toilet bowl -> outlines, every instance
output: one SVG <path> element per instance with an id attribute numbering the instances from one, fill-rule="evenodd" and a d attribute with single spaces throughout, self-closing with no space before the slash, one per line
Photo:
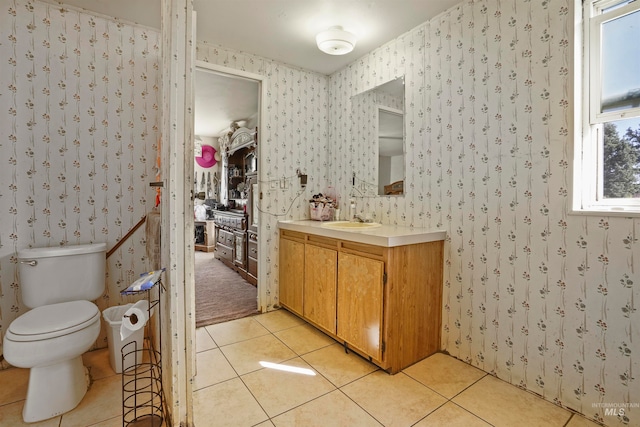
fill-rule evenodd
<path id="1" fill-rule="evenodd" d="M 30 369 L 29 385 L 23 411 L 24 422 L 35 422 L 56 416 L 71 410 L 79 404 L 88 389 L 88 376 L 82 362 L 82 354 L 91 348 L 100 333 L 100 312 L 93 302 L 102 295 L 105 287 L 106 257 L 106 243 L 90 243 L 75 245 L 18 249 L 18 268 L 20 293 L 23 304 L 31 310 L 24 313 L 10 323 L 3 340 L 4 358 L 10 365 Z"/>
<path id="2" fill-rule="evenodd" d="M 5 334 L 3 346 L 5 359 L 14 366 L 22 368 L 30 368 L 28 391 L 23 411 L 24 422 L 35 422 L 56 416 L 75 408 L 83 398 L 88 388 L 88 376 L 82 362 L 82 354 L 92 346 L 100 333 L 100 312 L 96 305 L 88 301 L 80 300 L 47 305 L 32 309 L 13 321 Z"/>

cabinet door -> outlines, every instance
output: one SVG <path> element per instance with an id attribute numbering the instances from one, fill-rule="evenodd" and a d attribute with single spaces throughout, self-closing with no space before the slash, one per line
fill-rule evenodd
<path id="1" fill-rule="evenodd" d="M 235 231 L 234 234 L 234 264 L 244 269 L 246 268 L 246 263 L 245 259 L 246 251 L 245 246 L 246 248 L 246 234 L 243 232 L 239 232 Z"/>
<path id="2" fill-rule="evenodd" d="M 306 244 L 305 249 L 304 312 L 303 313 L 304 317 L 330 332 L 335 334 L 336 328 L 336 287 L 337 265 L 337 251 L 317 246 Z"/>
<path id="3" fill-rule="evenodd" d="M 300 242 L 281 238 L 280 242 L 279 259 L 280 263 L 279 282 L 279 300 L 281 304 L 299 315 L 303 316 L 303 293 L 305 245 Z"/>
<path id="4" fill-rule="evenodd" d="M 337 314 L 338 320 L 337 335 L 350 345 L 377 360 L 382 361 L 382 350 L 381 343 L 383 308 L 383 284 L 384 262 L 377 260 L 340 252 L 338 262 L 338 299 Z"/>

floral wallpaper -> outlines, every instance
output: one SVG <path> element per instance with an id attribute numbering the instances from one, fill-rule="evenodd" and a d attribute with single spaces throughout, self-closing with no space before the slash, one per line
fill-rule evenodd
<path id="1" fill-rule="evenodd" d="M 38 1 L 10 0 L 2 3 L 0 11 L 0 56 L 2 60 L 0 79 L 0 256 L 0 335 L 16 317 L 28 310 L 21 301 L 17 267 L 17 250 L 28 247 L 68 245 L 105 241 L 109 250 L 154 206 L 155 191 L 145 183 L 155 180 L 156 148 L 159 137 L 160 56 L 159 32 L 70 8 Z M 97 302 L 101 311 L 108 307 L 130 302 L 118 294 L 147 268 L 144 226 L 108 258 L 105 292 Z M 106 347 L 106 331 L 104 326 L 96 346 Z"/>
<path id="2" fill-rule="evenodd" d="M 266 77 L 266 99 L 262 100 L 266 112 L 262 118 L 265 131 L 258 136 L 260 190 L 263 195 L 259 220 L 259 265 L 266 270 L 263 276 L 260 272 L 260 278 L 267 278 L 259 283 L 259 291 L 266 310 L 271 310 L 278 301 L 278 228 L 276 223 L 280 220 L 309 218 L 308 201 L 313 194 L 328 191 L 330 167 L 327 163 L 327 154 L 330 150 L 328 139 L 328 106 L 329 98 L 328 77 L 254 55 L 232 50 L 205 42 L 197 42 L 196 59 L 202 61 Z M 296 172 L 297 168 L 308 175 L 307 188 L 301 188 Z M 286 181 L 286 189 L 281 189 L 280 181 Z"/>
<path id="3" fill-rule="evenodd" d="M 640 425 L 640 388 L 637 377 L 640 366 L 639 312 L 635 302 L 640 300 L 640 278 L 636 263 L 640 256 L 640 218 L 569 215 L 573 132 L 573 38 L 575 11 L 573 0 L 468 0 L 368 54 L 330 77 L 330 140 L 333 144 L 328 161 L 338 191 L 348 195 L 361 144 L 350 146 L 350 96 L 392 78 L 402 69 L 407 77 L 406 157 L 407 177 L 404 197 L 357 197 L 358 212 L 373 213 L 385 223 L 447 229 L 442 349 L 484 371 L 608 425 Z M 606 404 L 624 405 L 625 414 L 606 415 Z"/>
<path id="4" fill-rule="evenodd" d="M 573 129 L 573 29 L 576 12 L 573 0 L 468 0 L 326 77 L 253 55 L 201 42 L 197 44 L 197 59 L 267 77 L 266 117 L 260 139 L 261 192 L 260 260 L 266 282 L 260 286 L 268 310 L 278 302 L 277 220 L 307 218 L 307 198 L 332 186 L 341 197 L 355 196 L 359 213 L 374 213 L 384 223 L 447 229 L 442 347 L 453 355 L 522 388 L 609 425 L 640 425 L 639 342 L 637 301 L 640 297 L 638 218 L 569 215 Z M 142 183 L 152 179 L 159 136 L 160 36 L 156 31 L 40 1 L 8 0 L 0 12 L 0 143 L 0 333 L 26 308 L 21 304 L 15 257 L 19 248 L 104 241 L 111 247 L 153 206 L 155 191 Z M 405 78 L 407 157 L 404 197 L 362 197 L 350 187 L 364 146 L 353 137 L 351 96 L 404 74 Z M 122 303 L 118 293 L 146 264 L 144 233 L 140 231 L 109 258 L 107 284 L 99 309 Z M 163 145 L 163 158 L 172 158 L 168 200 L 183 197 L 175 182 L 181 167 L 173 156 L 185 148 Z M 188 418 L 183 389 L 175 372 L 169 393 L 176 411 L 175 422 Z M 171 271 L 169 318 L 181 312 L 178 273 Z M 179 33 L 190 26 L 185 10 L 165 0 L 165 16 L 181 17 L 173 31 Z M 184 347 L 191 337 L 171 336 L 169 358 L 182 366 Z M 624 416 L 605 415 L 605 404 L 628 404 Z M 297 168 L 310 177 L 306 190 L 298 187 Z M 162 249 L 172 260 L 179 259 L 185 248 Z M 161 72 L 174 77 L 182 75 L 166 61 Z M 169 332 L 181 331 L 181 319 L 173 319 Z M 163 46 L 171 45 L 168 32 L 162 39 Z M 163 129 L 179 122 L 172 116 Z"/>

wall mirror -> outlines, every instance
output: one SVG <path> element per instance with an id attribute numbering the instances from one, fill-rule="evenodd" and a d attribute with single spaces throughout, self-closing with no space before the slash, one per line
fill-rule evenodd
<path id="1" fill-rule="evenodd" d="M 405 104 L 404 77 L 399 77 L 352 97 L 353 142 L 355 158 L 354 162 L 353 185 L 355 193 L 363 196 L 384 195 L 404 195 L 405 167 L 405 145 L 404 118 Z"/>

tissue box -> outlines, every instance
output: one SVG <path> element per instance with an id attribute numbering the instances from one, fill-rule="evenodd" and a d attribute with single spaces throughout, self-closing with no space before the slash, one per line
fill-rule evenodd
<path id="1" fill-rule="evenodd" d="M 334 213 L 335 209 L 332 206 L 321 204 L 310 203 L 309 208 L 310 206 L 310 216 L 312 220 L 323 221 L 329 221 L 334 219 Z"/>

